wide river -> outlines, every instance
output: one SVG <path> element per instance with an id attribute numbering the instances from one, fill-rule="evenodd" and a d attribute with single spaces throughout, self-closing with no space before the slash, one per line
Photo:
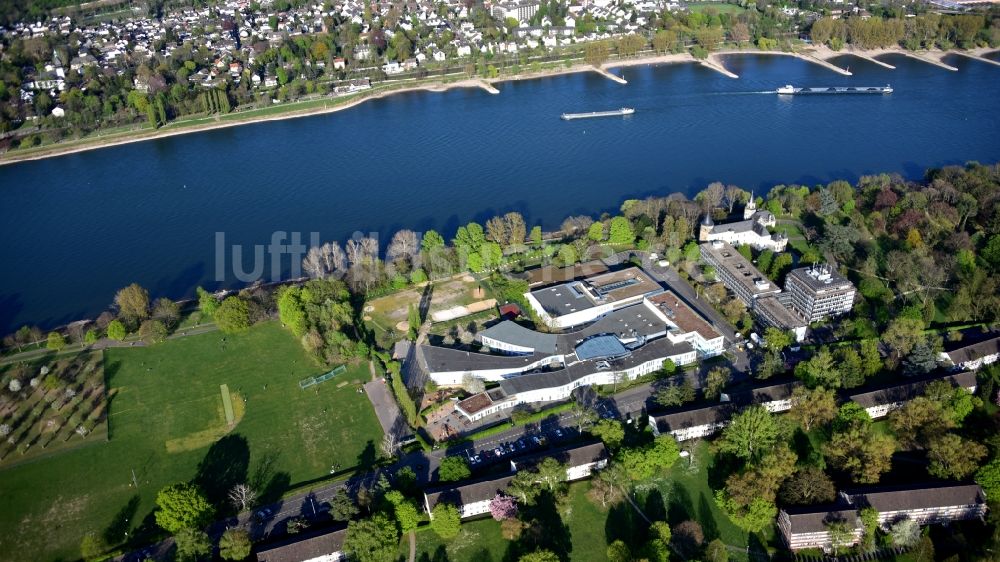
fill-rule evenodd
<path id="1" fill-rule="evenodd" d="M 499 84 L 500 96 L 474 90 L 406 94 L 372 102 L 339 113 L 204 132 L 0 167 L 0 334 L 27 322 L 50 326 L 97 314 L 110 303 L 116 289 L 134 281 L 148 287 L 154 296 L 183 297 L 199 285 L 214 287 L 239 283 L 228 266 L 222 283 L 216 281 L 217 233 L 224 233 L 226 245 L 269 245 L 274 231 L 318 233 L 321 240 L 345 240 L 354 231 L 379 232 L 384 242 L 396 229 L 437 229 L 449 238 L 459 224 L 516 209 L 531 223 L 554 229 L 566 215 L 615 210 L 622 200 L 678 191 L 692 194 L 716 180 L 763 192 L 773 185 L 792 182 L 810 184 L 886 171 L 918 179 L 927 168 L 970 161 L 1000 161 L 1000 67 L 953 56 L 958 73 L 900 56 L 887 56 L 895 71 L 850 56 L 839 61 L 855 74 L 849 78 L 796 58 L 747 55 L 729 57 L 725 64 L 741 78 L 731 79 L 694 64 L 618 69 L 630 83 L 621 85 L 591 73 Z M 785 83 L 804 86 L 892 84 L 896 92 L 887 96 L 780 97 L 768 92 Z M 611 109 L 627 105 L 637 108 L 633 117 L 561 122 L 561 112 Z"/>

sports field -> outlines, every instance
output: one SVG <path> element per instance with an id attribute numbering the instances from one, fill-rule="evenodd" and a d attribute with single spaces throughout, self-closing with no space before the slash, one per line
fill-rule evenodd
<path id="1" fill-rule="evenodd" d="M 223 336 L 217 332 L 173 340 L 148 348 L 122 348 L 105 351 L 105 370 L 110 396 L 109 439 L 0 471 L 0 560 L 20 560 L 28 552 L 34 560 L 77 559 L 80 540 L 86 532 L 108 533 L 108 538 L 120 543 L 129 528 L 131 536 L 150 517 L 156 492 L 166 484 L 195 479 L 204 486 L 211 497 L 220 500 L 232 484 L 247 481 L 256 484 L 263 493 L 275 499 L 297 485 L 327 476 L 332 465 L 339 464 L 343 470 L 357 465 L 360 458 L 373 459 L 383 435 L 367 396 L 356 392 L 357 384 L 370 379 L 367 363 L 351 366 L 332 380 L 301 390 L 298 381 L 327 372 L 309 359 L 295 338 L 273 321 L 238 336 Z M 223 394 L 228 389 L 234 424 L 228 424 Z"/>
<path id="2" fill-rule="evenodd" d="M 684 5 L 692 12 L 702 12 L 713 7 L 718 13 L 726 13 L 737 14 L 746 11 L 745 9 L 737 5 L 721 2 L 691 2 Z"/>

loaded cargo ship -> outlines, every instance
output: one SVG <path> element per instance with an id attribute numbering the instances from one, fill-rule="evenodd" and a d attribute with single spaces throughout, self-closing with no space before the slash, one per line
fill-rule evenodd
<path id="1" fill-rule="evenodd" d="M 776 93 L 780 95 L 804 95 L 827 94 L 889 94 L 893 92 L 893 88 L 889 85 L 882 87 L 822 87 L 808 88 L 794 87 L 790 84 L 777 88 Z"/>
<path id="2" fill-rule="evenodd" d="M 624 116 L 634 114 L 636 109 L 632 108 L 624 107 L 617 110 L 580 113 L 565 113 L 561 114 L 561 119 L 566 120 L 602 117 Z"/>

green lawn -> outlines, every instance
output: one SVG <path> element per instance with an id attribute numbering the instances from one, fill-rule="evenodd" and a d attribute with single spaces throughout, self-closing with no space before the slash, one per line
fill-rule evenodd
<path id="1" fill-rule="evenodd" d="M 465 523 L 459 536 L 451 541 L 443 541 L 429 528 L 417 532 L 417 562 L 498 562 L 518 557 L 514 554 L 515 544 L 502 538 L 500 524 L 488 517 Z M 605 562 L 607 545 L 605 530 L 611 518 L 617 516 L 617 511 L 610 512 L 601 509 L 585 497 L 590 485 L 588 481 L 570 484 L 567 500 L 559 507 L 558 512 L 565 527 L 553 534 L 566 539 L 571 546 L 569 553 L 570 560 L 584 562 Z M 408 541 L 404 535 L 399 554 L 403 556 L 408 555 Z"/>
<path id="2" fill-rule="evenodd" d="M 326 476 L 335 462 L 345 469 L 374 458 L 382 433 L 366 395 L 356 393 L 356 384 L 369 379 L 367 364 L 361 364 L 322 384 L 300 391 L 298 380 L 323 373 L 308 357 L 295 338 L 273 321 L 238 336 L 224 336 L 217 332 L 177 339 L 149 348 L 122 348 L 105 351 L 105 371 L 110 391 L 109 440 L 0 471 L 0 560 L 22 559 L 27 552 L 36 561 L 77 557 L 80 538 L 89 531 L 106 532 L 119 543 L 126 529 L 134 529 L 150 516 L 156 491 L 169 483 L 197 479 L 212 498 L 220 501 L 231 484 L 248 481 L 257 485 L 266 499 L 275 499 L 295 487 Z M 224 383 L 231 391 L 236 425 L 226 427 L 220 387 Z M 132 486 L 133 470 L 138 489 Z"/>
<path id="3" fill-rule="evenodd" d="M 730 546 L 745 549 L 750 542 L 758 540 L 749 536 L 747 532 L 735 526 L 714 501 L 714 494 L 709 485 L 709 472 L 714 461 L 707 442 L 702 441 L 695 443 L 690 460 L 681 458 L 669 472 L 666 478 L 655 480 L 646 487 L 646 493 L 640 493 L 637 501 L 650 518 L 656 519 L 664 517 L 672 527 L 686 520 L 695 520 L 702 525 L 706 543 L 717 538 Z M 746 559 L 745 555 L 731 551 L 730 558 L 734 560 Z M 768 530 L 766 540 L 770 541 L 774 530 Z"/>
<path id="4" fill-rule="evenodd" d="M 742 13 L 747 10 L 737 5 L 721 2 L 695 2 L 691 3 L 687 3 L 686 6 L 691 12 L 702 12 L 710 8 L 714 8 L 720 13 L 728 13 L 737 14 Z"/>

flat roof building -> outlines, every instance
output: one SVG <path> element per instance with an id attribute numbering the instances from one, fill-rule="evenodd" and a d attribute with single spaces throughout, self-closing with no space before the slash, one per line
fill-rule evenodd
<path id="1" fill-rule="evenodd" d="M 852 283 L 828 264 L 822 264 L 809 267 L 794 269 L 786 277 L 785 290 L 791 299 L 791 308 L 808 323 L 816 322 L 829 317 L 848 313 L 852 310 L 856 291 Z"/>
<path id="2" fill-rule="evenodd" d="M 547 326 L 554 328 L 567 328 L 591 322 L 612 311 L 641 301 L 644 296 L 662 292 L 662 287 L 637 267 L 631 267 L 618 271 L 605 273 L 577 281 L 573 281 L 528 292 L 525 296 L 538 315 Z"/>
<path id="3" fill-rule="evenodd" d="M 757 299 L 782 292 L 779 286 L 773 283 L 748 260 L 729 244 L 721 240 L 700 244 L 701 257 L 706 263 L 715 268 L 717 277 L 751 309 Z"/>

